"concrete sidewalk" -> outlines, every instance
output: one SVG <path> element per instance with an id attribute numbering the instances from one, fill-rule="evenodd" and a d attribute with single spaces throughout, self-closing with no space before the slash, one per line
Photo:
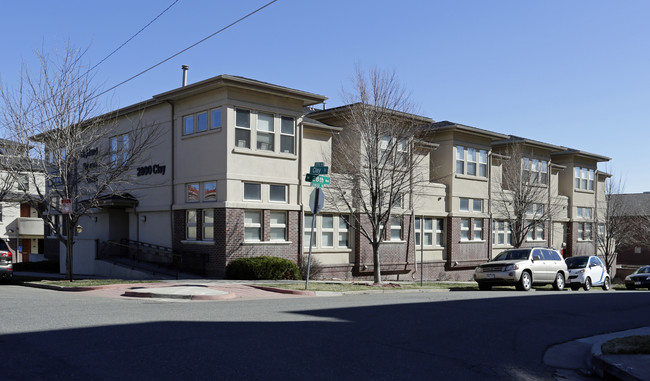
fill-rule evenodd
<path id="1" fill-rule="evenodd" d="M 604 343 L 612 339 L 636 335 L 650 335 L 650 326 L 636 329 L 616 332 L 584 338 L 550 347 L 544 355 L 544 364 L 569 371 L 570 372 L 559 372 L 559 376 L 570 379 L 567 375 L 573 372 L 589 375 L 594 375 L 601 378 L 611 380 L 650 380 L 650 355 L 619 355 L 603 354 L 601 348 Z"/>

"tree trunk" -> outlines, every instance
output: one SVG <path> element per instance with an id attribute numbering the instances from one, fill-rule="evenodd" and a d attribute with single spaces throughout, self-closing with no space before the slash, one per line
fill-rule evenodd
<path id="1" fill-rule="evenodd" d="M 72 224 L 72 219 L 70 215 L 66 216 L 68 226 L 67 230 L 67 234 L 65 242 L 66 248 L 66 266 L 67 278 L 71 283 L 73 280 L 73 252 L 74 234 Z"/>
<path id="2" fill-rule="evenodd" d="M 382 284 L 381 275 L 380 265 L 379 254 L 379 245 L 377 245 L 373 244 L 373 252 L 374 274 L 374 283 L 377 284 Z"/>

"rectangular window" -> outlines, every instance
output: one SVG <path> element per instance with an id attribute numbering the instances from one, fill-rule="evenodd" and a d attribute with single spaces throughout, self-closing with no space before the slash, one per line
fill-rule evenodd
<path id="1" fill-rule="evenodd" d="M 499 245 L 511 245 L 511 232 L 508 221 L 493 221 L 493 243 Z"/>
<path id="2" fill-rule="evenodd" d="M 197 210 L 186 210 L 186 240 L 197 240 Z"/>
<path id="3" fill-rule="evenodd" d="M 110 159 L 113 166 L 120 165 L 126 165 L 129 161 L 129 138 L 128 134 L 124 134 L 116 136 L 109 138 L 109 143 Z"/>
<path id="4" fill-rule="evenodd" d="M 210 181 L 212 182 L 207 182 L 203 183 L 203 201 L 216 201 L 217 197 L 216 192 L 216 181 Z"/>
<path id="5" fill-rule="evenodd" d="M 472 235 L 472 239 L 475 240 L 482 240 L 483 220 L 479 219 L 474 219 L 473 224 Z"/>
<path id="6" fill-rule="evenodd" d="M 211 110 L 210 124 L 210 128 L 213 129 L 220 129 L 222 125 L 222 113 L 220 108 L 216 109 Z"/>
<path id="7" fill-rule="evenodd" d="M 522 160 L 522 176 L 523 180 L 527 183 L 534 184 L 547 184 L 548 180 L 548 162 L 543 160 L 524 158 Z"/>
<path id="8" fill-rule="evenodd" d="M 269 200 L 272 202 L 281 202 L 286 203 L 286 186 L 284 185 L 270 185 L 269 188 Z"/>
<path id="9" fill-rule="evenodd" d="M 312 225 L 314 221 L 314 216 L 310 214 L 306 214 L 304 215 L 303 238 L 303 247 L 307 248 L 310 246 L 310 242 L 314 246 L 316 246 L 316 232 L 317 230 L 315 226 L 313 236 L 311 233 L 312 229 Z"/>
<path id="10" fill-rule="evenodd" d="M 579 241 L 588 241 L 592 240 L 592 224 L 590 223 L 578 223 L 578 235 L 577 237 Z"/>
<path id="11" fill-rule="evenodd" d="M 487 176 L 487 151 L 474 148 L 469 148 L 461 146 L 456 146 L 456 173 L 463 175 L 474 176 L 486 178 Z"/>
<path id="12" fill-rule="evenodd" d="M 287 215 L 286 212 L 280 211 L 271 211 L 270 214 L 270 237 L 271 241 L 286 241 L 286 219 Z"/>
<path id="13" fill-rule="evenodd" d="M 193 134 L 194 132 L 194 116 L 192 115 L 188 115 L 183 118 L 183 134 L 186 135 Z"/>
<path id="14" fill-rule="evenodd" d="M 481 199 L 460 198 L 460 211 L 468 212 L 481 213 L 482 211 L 483 200 Z"/>
<path id="15" fill-rule="evenodd" d="M 27 174 L 19 174 L 18 177 L 17 186 L 20 190 L 27 191 L 29 190 L 29 175 Z"/>
<path id="16" fill-rule="evenodd" d="M 402 220 L 401 216 L 392 216 L 390 222 L 390 240 L 394 241 L 398 241 L 401 240 L 402 224 Z"/>
<path id="17" fill-rule="evenodd" d="M 348 232 L 349 230 L 349 216 L 345 215 L 342 215 L 338 217 L 339 224 L 338 225 L 338 247 L 341 248 L 349 247 L 349 240 L 348 242 L 349 236 Z"/>
<path id="18" fill-rule="evenodd" d="M 460 211 L 469 211 L 469 199 L 467 198 L 460 198 Z"/>
<path id="19" fill-rule="evenodd" d="M 187 202 L 199 202 L 200 198 L 199 183 L 189 183 L 191 184 L 186 184 L 186 198 Z"/>
<path id="20" fill-rule="evenodd" d="M 244 200 L 249 201 L 261 201 L 261 184 L 257 183 L 244 183 Z"/>
<path id="21" fill-rule="evenodd" d="M 203 219 L 202 223 L 203 231 L 203 235 L 202 240 L 206 240 L 209 241 L 214 240 L 214 210 L 210 209 L 203 209 Z"/>
<path id="22" fill-rule="evenodd" d="M 456 146 L 456 170 L 457 174 L 464 174 L 465 172 L 464 168 L 465 168 L 465 153 L 464 147 L 460 146 Z"/>
<path id="23" fill-rule="evenodd" d="M 246 110 L 236 109 L 236 118 L 235 141 L 235 146 L 239 148 L 250 148 L 250 137 L 251 133 L 250 128 L 250 111 Z"/>
<path id="24" fill-rule="evenodd" d="M 574 167 L 574 183 L 575 189 L 587 190 L 592 191 L 594 190 L 594 184 L 595 172 L 593 169 Z"/>
<path id="25" fill-rule="evenodd" d="M 415 220 L 415 232 L 416 230 L 415 238 L 417 246 L 421 246 L 423 242 L 425 246 L 432 246 L 434 233 L 433 226 L 435 219 L 431 218 L 425 218 L 417 217 Z M 424 241 L 421 243 L 422 236 Z M 438 244 L 438 242 L 435 243 Z"/>
<path id="26" fill-rule="evenodd" d="M 197 114 L 197 132 L 202 132 L 207 130 L 208 128 L 208 116 L 207 112 L 202 112 Z"/>
<path id="27" fill-rule="evenodd" d="M 287 153 L 294 154 L 295 138 L 295 128 L 294 119 L 289 117 L 281 117 L 281 132 L 280 151 L 283 153 Z"/>
<path id="28" fill-rule="evenodd" d="M 526 210 L 526 216 L 531 217 L 538 217 L 538 218 L 544 215 L 544 204 L 528 204 Z"/>
<path id="29" fill-rule="evenodd" d="M 598 232 L 597 232 L 599 240 L 601 240 L 601 241 L 605 239 L 605 224 L 601 223 L 599 223 L 597 228 L 598 230 Z M 0 222 L 1 220 L 1 207 L 0 209 Z"/>
<path id="30" fill-rule="evenodd" d="M 479 213 L 482 212 L 482 200 L 480 199 L 473 199 L 472 202 L 472 211 L 475 212 Z"/>
<path id="31" fill-rule="evenodd" d="M 436 234 L 436 240 L 435 245 L 441 248 L 444 244 L 444 237 L 443 233 L 444 225 L 443 219 L 434 219 L 436 228 L 435 232 Z M 425 227 L 426 229 L 426 225 L 425 223 Z"/>
<path id="32" fill-rule="evenodd" d="M 479 153 L 479 171 L 478 176 L 481 177 L 487 177 L 487 151 L 485 150 L 480 150 Z"/>
<path id="33" fill-rule="evenodd" d="M 327 214 L 316 216 L 316 220 L 314 221 L 314 216 L 310 214 L 304 214 L 303 241 L 303 248 L 309 248 L 311 227 L 313 222 L 315 222 L 314 234 L 311 236 L 314 248 L 341 249 L 346 249 L 350 247 L 349 236 L 349 215 L 338 215 Z"/>
<path id="34" fill-rule="evenodd" d="M 274 115 L 262 113 L 258 113 L 257 134 L 257 149 L 259 150 L 274 151 Z"/>
<path id="35" fill-rule="evenodd" d="M 469 241 L 470 237 L 469 235 L 470 231 L 470 219 L 466 219 L 464 218 L 460 220 L 460 225 L 461 241 Z"/>
<path id="36" fill-rule="evenodd" d="M 244 240 L 247 241 L 254 241 L 254 242 L 262 240 L 262 236 L 261 211 L 245 211 L 244 220 Z"/>
<path id="37" fill-rule="evenodd" d="M 333 247 L 334 245 L 333 239 L 334 235 L 334 215 L 321 215 L 321 247 Z"/>
<path id="38" fill-rule="evenodd" d="M 534 225 L 534 226 L 529 229 L 527 236 L 527 240 L 532 241 L 539 241 L 544 240 L 544 224 L 540 222 Z"/>
<path id="39" fill-rule="evenodd" d="M 474 176 L 476 176 L 477 164 L 477 150 L 473 148 L 468 148 L 467 153 L 467 175 Z"/>

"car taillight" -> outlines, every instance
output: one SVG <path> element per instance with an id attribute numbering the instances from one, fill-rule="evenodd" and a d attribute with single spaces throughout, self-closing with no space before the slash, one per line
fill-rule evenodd
<path id="1" fill-rule="evenodd" d="M 8 258 L 12 258 L 12 253 L 10 252 L 0 252 L 0 256 L 3 257 Z"/>

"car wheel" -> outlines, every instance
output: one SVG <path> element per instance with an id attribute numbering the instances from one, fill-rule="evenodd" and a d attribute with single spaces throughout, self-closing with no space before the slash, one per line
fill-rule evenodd
<path id="1" fill-rule="evenodd" d="M 602 286 L 602 289 L 606 291 L 608 291 L 609 290 L 611 286 L 611 282 L 609 277 L 606 277 L 604 282 Z"/>
<path id="2" fill-rule="evenodd" d="M 553 288 L 556 290 L 563 290 L 565 286 L 565 280 L 564 275 L 560 272 L 559 272 L 556 274 L 555 281 L 553 284 Z"/>
<path id="3" fill-rule="evenodd" d="M 532 279 L 530 273 L 526 271 L 524 271 L 521 276 L 519 281 L 516 286 L 517 290 L 524 291 L 529 291 L 532 285 Z"/>
<path id="4" fill-rule="evenodd" d="M 583 287 L 585 291 L 589 291 L 591 288 L 591 281 L 589 277 L 587 277 L 583 286 Z"/>
<path id="5" fill-rule="evenodd" d="M 579 290 L 580 286 L 579 288 L 579 285 L 571 285 L 570 288 L 571 286 L 571 290 L 575 291 Z"/>
<path id="6" fill-rule="evenodd" d="M 483 291 L 487 291 L 491 290 L 491 285 L 483 283 L 480 283 L 478 284 L 479 290 Z"/>

